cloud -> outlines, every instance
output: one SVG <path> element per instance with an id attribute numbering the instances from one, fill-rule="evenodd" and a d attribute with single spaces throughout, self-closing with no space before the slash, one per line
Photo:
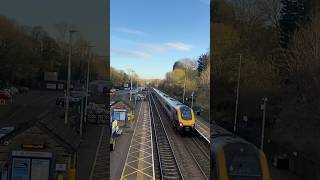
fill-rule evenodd
<path id="1" fill-rule="evenodd" d="M 151 55 L 145 52 L 141 51 L 132 51 L 124 50 L 115 49 L 111 50 L 111 53 L 113 53 L 120 56 L 132 57 L 137 58 L 150 58 L 151 56 Z"/>
<path id="2" fill-rule="evenodd" d="M 169 42 L 164 44 L 166 45 L 166 46 L 171 49 L 174 49 L 182 51 L 188 51 L 192 49 L 192 46 L 191 45 L 179 42 Z"/>
<path id="3" fill-rule="evenodd" d="M 118 32 L 126 33 L 134 35 L 145 36 L 151 36 L 151 34 L 138 30 L 134 29 L 127 28 L 121 27 L 117 27 L 113 28 L 113 29 Z"/>
<path id="4" fill-rule="evenodd" d="M 164 52 L 170 50 L 186 51 L 190 51 L 192 49 L 192 45 L 186 44 L 187 43 L 175 42 L 169 42 L 165 43 L 156 44 L 148 43 L 144 43 L 137 45 L 141 48 L 142 48 L 151 53 L 157 53 Z"/>

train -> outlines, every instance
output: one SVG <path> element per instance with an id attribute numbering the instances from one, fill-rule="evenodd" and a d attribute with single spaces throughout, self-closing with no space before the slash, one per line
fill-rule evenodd
<path id="1" fill-rule="evenodd" d="M 175 129 L 180 132 L 190 132 L 190 133 L 194 132 L 195 128 L 195 122 L 196 120 L 194 112 L 192 109 L 184 104 L 173 98 L 172 98 L 165 93 L 155 88 L 151 88 L 154 93 L 168 116 L 171 123 Z"/>
<path id="2" fill-rule="evenodd" d="M 268 164 L 266 157 L 263 151 L 259 149 L 254 145 L 241 138 L 221 127 L 214 123 L 211 127 L 211 136 L 210 144 L 211 156 L 211 180 L 270 180 L 270 176 Z"/>

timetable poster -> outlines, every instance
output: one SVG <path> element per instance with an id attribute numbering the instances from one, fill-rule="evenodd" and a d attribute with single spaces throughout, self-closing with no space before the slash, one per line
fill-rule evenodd
<path id="1" fill-rule="evenodd" d="M 13 158 L 12 171 L 12 180 L 29 180 L 30 166 L 30 159 L 22 158 Z"/>
<path id="2" fill-rule="evenodd" d="M 46 159 L 32 159 L 31 175 L 31 179 L 34 180 L 49 180 L 50 164 L 50 160 Z"/>

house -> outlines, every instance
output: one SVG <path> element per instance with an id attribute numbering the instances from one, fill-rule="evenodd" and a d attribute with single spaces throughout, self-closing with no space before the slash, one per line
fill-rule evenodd
<path id="1" fill-rule="evenodd" d="M 37 180 L 40 178 L 35 175 L 41 174 L 41 180 L 50 180 L 57 179 L 59 175 L 65 179 L 75 179 L 75 171 L 77 155 L 77 150 L 80 144 L 80 137 L 74 130 L 64 124 L 63 119 L 50 114 L 50 116 L 42 119 L 34 119 L 19 125 L 11 132 L 0 138 L 0 173 L 3 180 L 10 179 L 24 179 L 30 177 L 27 179 Z"/>

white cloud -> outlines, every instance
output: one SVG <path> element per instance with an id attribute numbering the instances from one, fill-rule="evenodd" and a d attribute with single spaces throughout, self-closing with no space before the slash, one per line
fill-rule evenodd
<path id="1" fill-rule="evenodd" d="M 186 44 L 187 43 L 175 42 L 168 42 L 166 43 L 162 43 L 158 44 L 154 43 L 155 44 L 149 43 L 144 43 L 137 45 L 141 48 L 145 49 L 145 51 L 147 51 L 151 53 L 159 53 L 164 52 L 170 50 L 186 51 L 190 51 L 192 49 L 192 45 Z"/>
<path id="2" fill-rule="evenodd" d="M 127 28 L 121 27 L 117 27 L 113 28 L 113 29 L 118 32 L 126 33 L 134 35 L 145 36 L 150 36 L 151 34 L 138 30 L 134 29 Z"/>
<path id="3" fill-rule="evenodd" d="M 138 58 L 150 58 L 151 56 L 151 55 L 145 52 L 141 51 L 133 51 L 125 50 L 113 49 L 112 48 L 111 53 L 121 56 L 131 57 Z"/>
<path id="4" fill-rule="evenodd" d="M 166 46 L 171 49 L 174 49 L 182 51 L 188 51 L 192 49 L 192 46 L 191 45 L 179 42 L 169 42 L 164 44 L 166 45 Z"/>

